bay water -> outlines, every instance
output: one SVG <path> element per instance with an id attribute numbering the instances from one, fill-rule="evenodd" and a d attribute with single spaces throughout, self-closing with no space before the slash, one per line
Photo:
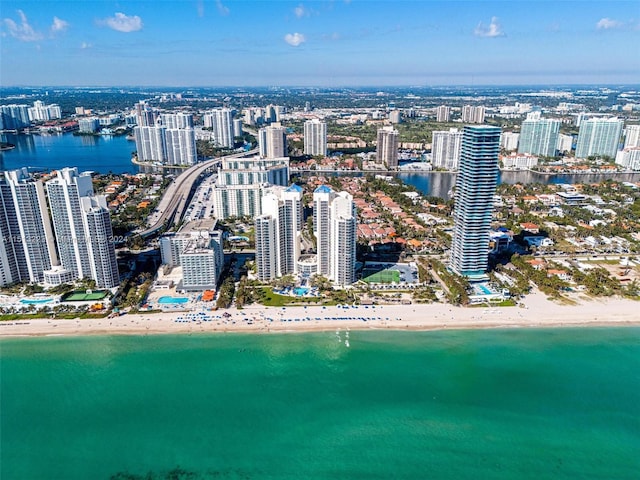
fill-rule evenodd
<path id="1" fill-rule="evenodd" d="M 346 331 L 315 333 L 57 337 L 0 339 L 0 479 L 79 479 L 365 479 L 637 479 L 640 472 L 640 328 L 589 329 L 439 331 L 435 332 L 349 332 L 350 347 L 345 347 Z"/>

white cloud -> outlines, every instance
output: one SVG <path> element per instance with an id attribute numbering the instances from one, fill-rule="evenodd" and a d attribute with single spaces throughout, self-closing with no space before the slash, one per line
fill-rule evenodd
<path id="1" fill-rule="evenodd" d="M 285 42 L 292 46 L 296 47 L 305 42 L 306 40 L 304 35 L 296 32 L 297 33 L 290 34 L 286 34 L 284 37 Z"/>
<path id="2" fill-rule="evenodd" d="M 608 18 L 604 18 L 600 19 L 596 24 L 596 29 L 599 30 L 603 30 L 614 29 L 619 28 L 623 26 L 623 23 L 619 21 Z"/>
<path id="3" fill-rule="evenodd" d="M 80 47 L 82 49 L 87 49 L 92 48 L 93 45 L 89 43 L 83 41 Z"/>
<path id="4" fill-rule="evenodd" d="M 297 18 L 301 18 L 305 16 L 310 16 L 311 12 L 302 4 L 301 4 L 294 8 L 294 13 Z"/>
<path id="5" fill-rule="evenodd" d="M 218 10 L 219 13 L 224 16 L 228 15 L 230 13 L 230 9 L 224 5 L 223 4 L 221 0 L 216 0 L 216 6 Z"/>
<path id="6" fill-rule="evenodd" d="M 16 23 L 13 19 L 6 18 L 2 20 L 11 36 L 21 41 L 28 42 L 41 40 L 44 36 L 39 32 L 38 32 L 29 24 L 26 16 L 22 10 L 17 10 L 18 15 L 20 18 L 20 24 Z"/>
<path id="7" fill-rule="evenodd" d="M 121 12 L 117 12 L 113 17 L 108 17 L 104 19 L 101 23 L 103 23 L 110 28 L 117 31 L 127 33 L 141 30 L 143 28 L 143 24 L 142 19 L 138 16 L 128 16 Z"/>
<path id="8" fill-rule="evenodd" d="M 474 31 L 474 35 L 481 37 L 493 38 L 498 37 L 505 36 L 497 17 L 492 17 L 490 24 L 486 27 L 481 21 L 478 25 Z"/>
<path id="9" fill-rule="evenodd" d="M 69 26 L 69 23 L 66 21 L 61 19 L 56 16 L 54 16 L 52 24 L 50 28 L 51 31 L 53 35 L 53 33 L 62 32 L 66 30 Z"/>

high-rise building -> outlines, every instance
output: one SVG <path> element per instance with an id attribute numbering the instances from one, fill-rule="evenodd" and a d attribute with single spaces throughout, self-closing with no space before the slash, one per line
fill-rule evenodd
<path id="1" fill-rule="evenodd" d="M 100 123 L 98 118 L 94 117 L 90 117 L 86 118 L 80 118 L 78 121 L 79 133 L 93 133 L 97 132 L 100 127 Z"/>
<path id="2" fill-rule="evenodd" d="M 0 251 L 0 259 L 2 263 L 0 274 L 0 286 L 16 282 L 41 283 L 44 279 L 44 272 L 57 263 L 54 238 L 46 202 L 43 184 L 30 176 L 26 168 L 4 172 L 4 178 L 0 182 L 0 229 L 2 236 Z"/>
<path id="3" fill-rule="evenodd" d="M 0 106 L 0 130 L 18 130 L 30 126 L 29 109 L 28 105 L 15 105 L 4 105 Z"/>
<path id="4" fill-rule="evenodd" d="M 258 140 L 260 156 L 264 158 L 278 158 L 285 157 L 287 153 L 286 128 L 277 123 L 260 129 L 258 133 Z"/>
<path id="5" fill-rule="evenodd" d="M 461 275 L 469 277 L 482 277 L 486 272 L 488 264 L 489 238 L 490 225 L 493 208 L 493 198 L 496 189 L 498 172 L 498 159 L 500 147 L 500 128 L 491 126 L 464 126 L 461 155 L 455 189 L 454 226 L 450 266 L 452 270 Z"/>
<path id="6" fill-rule="evenodd" d="M 352 196 L 346 192 L 335 193 L 330 187 L 324 185 L 319 187 L 314 191 L 313 198 L 314 203 L 313 216 L 317 250 L 317 273 L 330 279 L 337 285 L 343 286 L 350 285 L 355 279 L 356 237 L 357 218 L 355 212 Z"/>
<path id="7" fill-rule="evenodd" d="M 101 288 L 111 288 L 117 286 L 119 281 L 110 217 L 104 196 L 95 196 L 90 172 L 79 174 L 77 168 L 64 168 L 57 171 L 57 176 L 45 183 L 52 215 L 56 242 L 60 260 L 64 268 L 72 273 L 73 278 L 90 278 L 96 281 L 97 286 Z"/>
<path id="8" fill-rule="evenodd" d="M 327 152 L 327 126 L 325 122 L 322 122 L 318 119 L 314 119 L 308 120 L 304 123 L 304 155 L 313 155 L 326 156 Z"/>
<path id="9" fill-rule="evenodd" d="M 183 225 L 178 232 L 165 234 L 160 239 L 160 250 L 163 265 L 182 268 L 182 279 L 176 288 L 186 291 L 200 291 L 208 289 L 215 290 L 224 267 L 224 260 L 222 231 L 217 229 L 217 221 L 213 219 L 202 219 L 189 222 Z"/>
<path id="10" fill-rule="evenodd" d="M 166 164 L 171 165 L 192 165 L 197 163 L 197 150 L 195 132 L 194 128 L 177 128 L 173 129 L 167 129 L 164 131 L 165 135 L 166 155 Z"/>
<path id="11" fill-rule="evenodd" d="M 233 132 L 234 138 L 238 137 L 242 137 L 243 133 L 243 128 L 242 119 L 233 119 Z"/>
<path id="12" fill-rule="evenodd" d="M 467 123 L 479 124 L 484 122 L 485 112 L 485 106 L 476 106 L 466 105 L 462 107 L 462 122 Z"/>
<path id="13" fill-rule="evenodd" d="M 640 147 L 640 125 L 628 125 L 625 129 L 625 139 L 624 148 Z"/>
<path id="14" fill-rule="evenodd" d="M 617 152 L 616 159 L 616 163 L 629 170 L 640 171 L 640 147 L 629 147 Z"/>
<path id="15" fill-rule="evenodd" d="M 623 126 L 623 122 L 615 117 L 610 118 L 592 118 L 582 121 L 579 130 L 575 155 L 576 158 L 586 158 L 590 156 L 607 156 L 615 158 L 617 153 Z"/>
<path id="16" fill-rule="evenodd" d="M 233 114 L 232 110 L 227 108 L 222 108 L 218 109 L 215 109 L 203 116 L 204 126 L 212 129 L 212 141 L 219 147 L 230 148 L 234 147 Z"/>
<path id="17" fill-rule="evenodd" d="M 168 129 L 179 129 L 194 128 L 193 115 L 182 112 L 177 113 L 165 113 L 160 115 L 162 125 Z"/>
<path id="18" fill-rule="evenodd" d="M 139 161 L 148 162 L 155 162 L 166 163 L 167 155 L 165 127 L 159 126 L 137 126 L 133 129 L 137 152 L 137 157 Z"/>
<path id="19" fill-rule="evenodd" d="M 29 108 L 28 112 L 30 120 L 36 122 L 42 122 L 61 118 L 61 111 L 60 107 L 56 104 L 45 105 L 43 101 L 35 101 L 34 106 Z"/>
<path id="20" fill-rule="evenodd" d="M 138 127 L 151 127 L 155 126 L 158 114 L 153 108 L 148 105 L 143 101 L 139 101 L 135 106 L 136 120 Z"/>
<path id="21" fill-rule="evenodd" d="M 517 133 L 509 132 L 503 132 L 501 138 L 501 147 L 508 151 L 516 150 L 518 146 L 519 136 L 521 136 Z"/>
<path id="22" fill-rule="evenodd" d="M 393 110 L 389 112 L 389 121 L 393 124 L 397 124 L 401 123 L 402 119 L 402 115 L 400 111 L 398 110 Z"/>
<path id="23" fill-rule="evenodd" d="M 558 139 L 557 148 L 558 152 L 568 152 L 572 150 L 573 144 L 573 136 L 569 135 L 560 134 L 558 135 Z"/>
<path id="24" fill-rule="evenodd" d="M 232 216 L 249 216 L 254 217 L 261 214 L 261 199 L 265 189 L 271 185 L 287 186 L 289 181 L 289 157 L 271 158 L 262 158 L 257 156 L 252 158 L 226 158 L 222 160 L 221 167 L 218 171 L 218 178 L 213 190 L 214 211 L 217 218 L 222 219 Z"/>
<path id="25" fill-rule="evenodd" d="M 436 108 L 436 118 L 437 122 L 449 122 L 450 120 L 450 111 L 451 111 L 450 107 L 445 105 L 442 105 Z"/>
<path id="26" fill-rule="evenodd" d="M 255 221 L 256 229 L 256 253 L 257 275 L 261 281 L 267 281 L 277 277 L 297 272 L 297 262 L 300 255 L 300 236 L 303 223 L 302 194 L 302 189 L 294 184 L 287 188 L 281 187 L 270 187 L 262 198 L 262 215 L 257 217 Z"/>
<path id="27" fill-rule="evenodd" d="M 397 168 L 398 164 L 398 149 L 399 133 L 391 126 L 386 126 L 377 130 L 377 145 L 376 149 L 377 159 L 379 163 L 384 163 L 388 168 L 393 169 Z"/>
<path id="28" fill-rule="evenodd" d="M 530 120 L 528 119 L 522 122 L 518 148 L 518 153 L 525 153 L 533 155 L 539 155 L 548 157 L 552 157 L 556 155 L 560 124 L 560 121 L 555 119 L 546 119 Z"/>
<path id="29" fill-rule="evenodd" d="M 432 131 L 432 163 L 435 168 L 440 168 L 448 170 L 453 170 L 457 169 L 460 157 L 460 152 L 463 133 L 456 128 L 452 128 L 448 131 Z"/>

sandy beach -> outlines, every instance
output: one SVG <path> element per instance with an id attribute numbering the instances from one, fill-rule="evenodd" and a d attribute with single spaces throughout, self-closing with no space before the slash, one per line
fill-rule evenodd
<path id="1" fill-rule="evenodd" d="M 419 330 L 497 328 L 571 327 L 588 326 L 640 326 L 640 303 L 620 298 L 589 300 L 582 300 L 576 305 L 560 305 L 549 300 L 541 293 L 533 293 L 524 300 L 524 307 L 486 307 L 464 308 L 444 304 L 363 306 L 353 307 L 278 307 L 248 306 L 240 310 L 233 308 L 217 311 L 201 310 L 148 314 L 129 314 L 114 318 L 84 319 L 32 319 L 0 322 L 0 337 L 64 335 L 112 335 L 128 334 L 139 335 L 169 333 L 236 332 L 262 333 L 320 331 L 343 329 L 377 330 Z"/>

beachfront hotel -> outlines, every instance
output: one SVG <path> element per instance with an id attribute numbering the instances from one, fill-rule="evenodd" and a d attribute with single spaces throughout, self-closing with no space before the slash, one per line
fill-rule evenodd
<path id="1" fill-rule="evenodd" d="M 500 148 L 500 127 L 483 126 L 464 126 L 460 162 L 455 188 L 454 228 L 450 264 L 450 268 L 458 274 L 474 279 L 482 279 L 486 274 L 488 263 L 490 222 L 493 209 L 493 197 L 496 191 L 498 170 L 498 159 Z"/>

